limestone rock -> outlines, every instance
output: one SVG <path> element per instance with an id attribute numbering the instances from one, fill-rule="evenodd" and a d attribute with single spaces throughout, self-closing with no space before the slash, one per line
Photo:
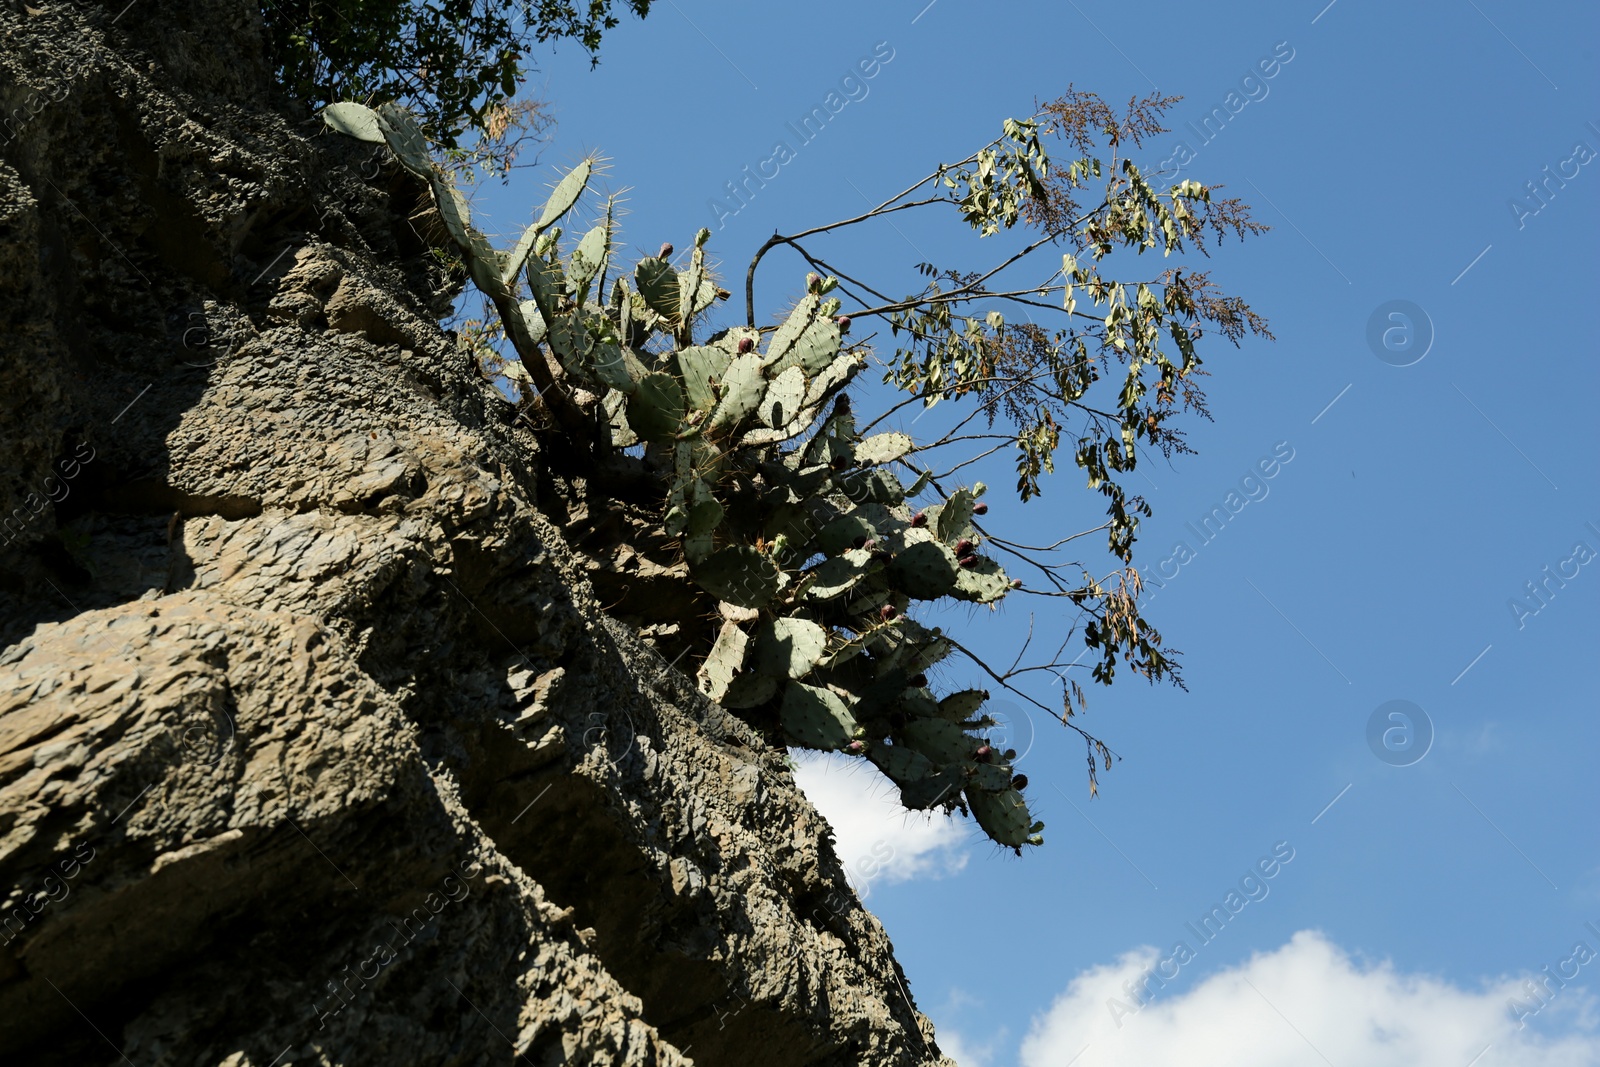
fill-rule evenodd
<path id="1" fill-rule="evenodd" d="M 561 468 L 436 324 L 451 292 L 413 223 L 427 196 L 400 168 L 370 166 L 367 149 L 274 112 L 254 2 L 177 0 L 119 15 L 120 4 L 0 5 L 0 272 L 0 684 L 0 1062 L 40 1064 L 662 1064 L 943 1064 L 928 1022 L 915 1010 L 883 929 L 850 892 L 824 823 L 796 788 L 781 753 L 719 707 L 595 599 L 591 560 L 565 538 L 542 480 Z"/>

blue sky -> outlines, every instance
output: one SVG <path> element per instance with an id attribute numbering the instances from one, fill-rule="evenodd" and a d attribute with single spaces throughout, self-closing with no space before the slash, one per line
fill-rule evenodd
<path id="1" fill-rule="evenodd" d="M 1183 541 L 1191 551 L 1147 589 L 1148 616 L 1183 653 L 1189 692 L 1127 680 L 1092 691 L 1087 725 L 1123 756 L 1088 799 L 1081 743 L 1049 721 L 1016 724 L 1048 844 L 1018 859 L 991 846 L 970 823 L 901 816 L 861 766 L 811 761 L 802 772 L 948 1050 L 969 1065 L 1155 1064 L 1600 1064 L 1600 955 L 1600 911 L 1595 654 L 1600 605 L 1600 496 L 1596 492 L 1594 299 L 1600 214 L 1600 10 L 1592 5 L 1475 0 L 1404 6 L 1360 2 L 1101 5 L 909 3 L 765 5 L 662 0 L 648 20 L 614 30 L 594 72 L 574 49 L 543 56 L 529 89 L 550 99 L 560 123 L 538 166 L 478 194 L 487 227 L 516 230 L 562 167 L 592 150 L 609 157 L 612 188 L 630 187 L 623 237 L 630 259 L 708 225 L 730 289 L 764 237 L 849 216 L 979 145 L 1073 83 L 1116 102 L 1155 89 L 1185 97 L 1142 159 L 1151 169 L 1186 145 L 1184 174 L 1247 199 L 1273 231 L 1212 259 L 1217 278 L 1268 317 L 1278 340 L 1208 350 L 1213 422 L 1190 424 L 1198 455 L 1151 463 L 1132 483 L 1152 504 L 1134 560 L 1151 571 Z M 984 253 L 953 219 L 928 216 L 828 246 L 855 271 L 909 293 L 918 260 L 974 262 Z M 1026 507 L 992 494 L 991 525 L 1024 540 L 1096 524 L 1103 506 L 1070 469 Z M 867 57 L 881 60 L 840 111 L 734 214 L 723 191 Z M 1028 626 L 1027 606 L 1009 604 L 994 616 L 955 611 L 945 623 L 1005 662 Z M 1189 531 L 1266 456 L 1277 470 L 1207 543 Z M 1246 882 L 1251 896 L 1208 944 L 1188 929 L 1277 848 L 1293 858 Z M 1370 721 L 1405 700 L 1429 745 L 1397 753 L 1368 743 Z M 765 322 L 799 293 L 805 266 L 778 253 L 756 291 Z M 1123 987 L 1183 941 L 1193 953 L 1141 1007 Z M 1507 1003 L 1544 967 L 1575 976 L 1520 1022 Z M 1237 111 L 1205 144 L 1191 129 L 1233 92 Z M 1273 52 L 1287 58 L 1265 82 L 1240 83 Z M 977 674 L 952 667 L 940 681 L 958 688 Z M 1013 483 L 1002 461 L 988 481 Z"/>

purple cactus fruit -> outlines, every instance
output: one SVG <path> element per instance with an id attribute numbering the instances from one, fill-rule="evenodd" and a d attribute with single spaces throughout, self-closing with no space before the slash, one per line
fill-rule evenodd
<path id="1" fill-rule="evenodd" d="M 1012 788 L 1018 791 L 1024 790 L 1028 783 L 1027 775 L 1021 774 L 1017 774 L 1012 779 Z"/>
<path id="2" fill-rule="evenodd" d="M 985 515 L 989 509 L 987 504 L 982 502 L 974 503 L 973 512 L 976 515 Z"/>
<path id="3" fill-rule="evenodd" d="M 880 617 L 886 622 L 894 619 L 898 614 L 898 609 L 892 604 L 884 604 L 880 609 Z"/>
<path id="4" fill-rule="evenodd" d="M 851 324 L 851 318 L 847 315 L 843 316 L 839 316 L 836 321 L 839 330 L 841 334 L 848 334 Z"/>
<path id="5" fill-rule="evenodd" d="M 993 751 L 989 745 L 984 744 L 979 747 L 974 754 L 975 758 L 986 763 Z"/>
<path id="6" fill-rule="evenodd" d="M 674 251 L 674 246 L 670 243 L 663 243 L 658 252 L 658 258 L 665 260 L 671 257 Z"/>
<path id="7" fill-rule="evenodd" d="M 979 561 L 977 555 L 968 555 L 959 558 L 958 562 L 960 566 L 966 569 L 971 569 L 976 567 Z"/>
<path id="8" fill-rule="evenodd" d="M 918 510 L 912 517 L 910 521 L 910 525 L 915 528 L 921 528 L 926 526 L 927 522 L 927 517 L 924 511 Z"/>
<path id="9" fill-rule="evenodd" d="M 738 354 L 747 354 L 753 350 L 755 343 L 753 339 L 749 337 L 744 337 L 739 340 L 737 347 Z"/>
<path id="10" fill-rule="evenodd" d="M 962 537 L 955 545 L 955 552 L 958 557 L 963 557 L 972 554 L 973 550 L 973 541 Z"/>
<path id="11" fill-rule="evenodd" d="M 1015 589 L 1019 589 L 1022 587 L 1023 583 L 1022 579 L 1018 578 L 1013 578 L 1010 583 L 1010 588 Z"/>
<path id="12" fill-rule="evenodd" d="M 877 552 L 880 543 L 874 538 L 863 538 L 857 547 L 864 549 L 870 552 Z"/>
<path id="13" fill-rule="evenodd" d="M 814 292 L 820 287 L 821 277 L 814 272 L 809 272 L 806 277 L 807 288 L 808 292 Z"/>
<path id="14" fill-rule="evenodd" d="M 908 686 L 915 688 L 922 688 L 926 687 L 928 683 L 928 679 L 925 674 L 919 673 L 908 678 Z"/>
<path id="15" fill-rule="evenodd" d="M 858 755 L 865 751 L 865 746 L 863 742 L 859 740 L 852 740 L 846 747 L 846 751 L 854 755 Z"/>
<path id="16" fill-rule="evenodd" d="M 1017 757 L 1017 753 L 1015 749 L 1007 749 L 1004 753 L 1004 758 L 1008 761 L 1014 761 Z"/>

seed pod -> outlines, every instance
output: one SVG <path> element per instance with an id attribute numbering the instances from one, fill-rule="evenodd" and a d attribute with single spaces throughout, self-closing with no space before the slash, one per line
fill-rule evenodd
<path id="1" fill-rule="evenodd" d="M 973 505 L 973 513 L 977 515 L 985 515 L 988 510 L 988 505 L 983 502 L 978 502 Z"/>
<path id="2" fill-rule="evenodd" d="M 750 352 L 754 349 L 755 343 L 753 339 L 749 337 L 744 337 L 739 340 L 737 347 L 738 354 L 746 354 Z"/>
<path id="3" fill-rule="evenodd" d="M 912 517 L 910 521 L 910 525 L 915 528 L 921 528 L 926 526 L 927 522 L 927 517 L 924 511 L 918 510 Z"/>
<path id="4" fill-rule="evenodd" d="M 1012 777 L 1012 788 L 1020 792 L 1026 788 L 1028 781 L 1026 774 L 1018 774 Z"/>
<path id="5" fill-rule="evenodd" d="M 674 246 L 670 243 L 663 243 L 658 252 L 658 258 L 665 260 L 670 258 L 674 251 Z"/>

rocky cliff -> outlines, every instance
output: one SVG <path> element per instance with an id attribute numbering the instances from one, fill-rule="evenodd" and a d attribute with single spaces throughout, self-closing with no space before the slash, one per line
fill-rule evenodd
<path id="1" fill-rule="evenodd" d="M 795 787 L 782 754 L 711 703 L 632 629 L 608 616 L 561 525 L 589 507 L 565 457 L 539 443 L 436 324 L 450 294 L 430 249 L 424 187 L 359 144 L 274 112 L 253 2 L 6 2 L 0 11 L 0 751 L 0 1061 L 45 1064 L 947 1064 L 912 1002 L 883 930 L 849 890 L 824 823 Z"/>

